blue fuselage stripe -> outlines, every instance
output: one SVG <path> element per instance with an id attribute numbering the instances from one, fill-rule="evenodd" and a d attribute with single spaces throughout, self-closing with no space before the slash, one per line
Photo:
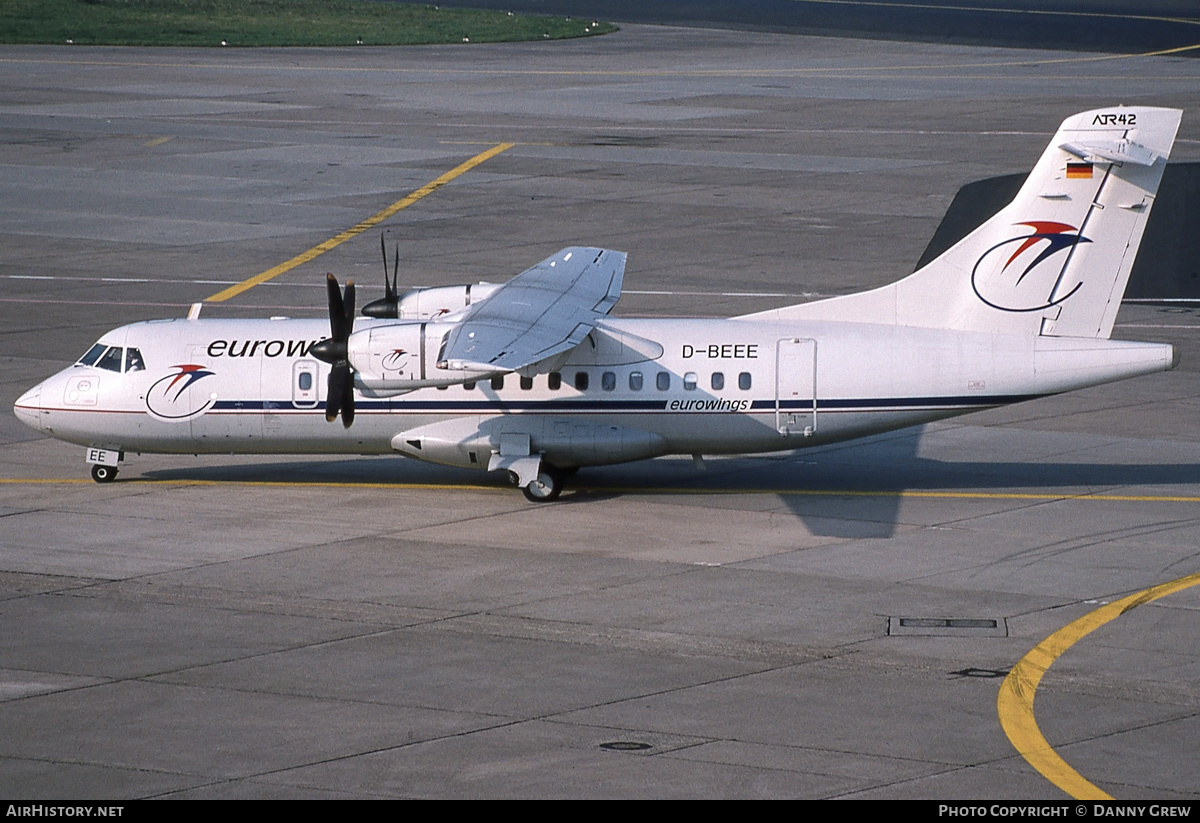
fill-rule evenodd
<path id="1" fill-rule="evenodd" d="M 667 410 L 670 400 L 620 400 L 594 399 L 514 400 L 500 399 L 460 400 L 355 399 L 356 409 L 362 411 L 383 411 L 445 413 L 480 412 L 487 413 L 528 412 L 661 412 Z M 985 395 L 928 397 L 817 399 L 816 411 L 836 411 L 992 407 L 1036 399 L 1045 395 L 1030 394 L 1026 395 Z M 247 411 L 310 410 L 321 407 L 310 403 L 299 404 L 291 401 L 249 400 L 218 400 L 213 408 L 218 411 Z M 749 407 L 751 411 L 767 412 L 779 409 L 811 411 L 813 407 L 813 400 L 787 400 L 761 399 L 752 401 Z M 713 407 L 713 411 L 729 413 L 729 408 Z M 692 411 L 707 410 L 697 406 Z"/>

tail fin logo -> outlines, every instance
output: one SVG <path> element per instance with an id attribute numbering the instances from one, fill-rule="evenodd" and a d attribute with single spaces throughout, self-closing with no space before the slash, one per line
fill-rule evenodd
<path id="1" fill-rule="evenodd" d="M 1056 260 L 1048 265 L 1042 265 L 1059 252 L 1072 249 L 1078 244 L 1092 241 L 1079 233 L 1079 229 L 1064 223 L 1049 221 L 1026 221 L 1013 225 L 1028 228 L 1033 231 L 997 243 L 982 254 L 972 270 L 972 286 L 979 299 L 988 306 L 1005 312 L 1036 312 L 1061 304 L 1073 295 L 1083 284 L 1078 282 L 1064 294 L 1054 297 L 1065 262 Z M 1008 250 L 1017 243 L 1015 250 Z"/>

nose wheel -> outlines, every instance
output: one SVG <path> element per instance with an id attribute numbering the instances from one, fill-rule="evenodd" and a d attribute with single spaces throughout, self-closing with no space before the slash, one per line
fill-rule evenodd
<path id="1" fill-rule="evenodd" d="M 564 473 L 556 467 L 543 463 L 539 469 L 536 478 L 521 489 L 527 500 L 534 502 L 550 502 L 558 498 L 563 490 L 564 480 Z"/>
<path id="2" fill-rule="evenodd" d="M 116 477 L 119 471 L 116 467 L 99 464 L 94 464 L 91 469 L 91 476 L 94 481 L 98 483 L 107 483 L 112 482 Z"/>

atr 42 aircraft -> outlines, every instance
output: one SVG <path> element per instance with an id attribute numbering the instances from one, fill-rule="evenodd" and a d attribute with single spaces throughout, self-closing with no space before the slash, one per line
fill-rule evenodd
<path id="1" fill-rule="evenodd" d="M 506 472 L 531 501 L 553 501 L 576 468 L 678 454 L 764 453 L 825 444 L 1173 368 L 1173 346 L 1108 339 L 1180 120 L 1178 109 L 1119 107 L 1081 113 L 1065 120 L 1012 203 L 931 263 L 903 280 L 876 290 L 726 319 L 621 319 L 608 316 L 620 294 L 626 254 L 594 248 L 566 248 L 504 284 L 418 289 L 399 295 L 384 271 L 387 296 L 368 305 L 355 329 L 353 282 L 342 292 L 329 275 L 330 320 L 233 320 L 189 318 L 135 323 L 107 333 L 76 363 L 28 391 L 14 404 L 17 417 L 41 433 L 85 446 L 95 481 L 111 482 L 125 453 L 396 454 L 453 466 Z"/>

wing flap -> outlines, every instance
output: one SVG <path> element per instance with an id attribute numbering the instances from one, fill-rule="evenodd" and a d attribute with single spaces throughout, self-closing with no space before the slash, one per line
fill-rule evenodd
<path id="1" fill-rule="evenodd" d="M 583 342 L 599 320 L 610 312 L 619 298 L 626 259 L 625 253 L 595 248 L 572 247 L 563 250 L 516 276 L 483 301 L 473 306 L 449 334 L 438 367 L 455 370 L 513 371 L 550 359 L 571 349 Z"/>

